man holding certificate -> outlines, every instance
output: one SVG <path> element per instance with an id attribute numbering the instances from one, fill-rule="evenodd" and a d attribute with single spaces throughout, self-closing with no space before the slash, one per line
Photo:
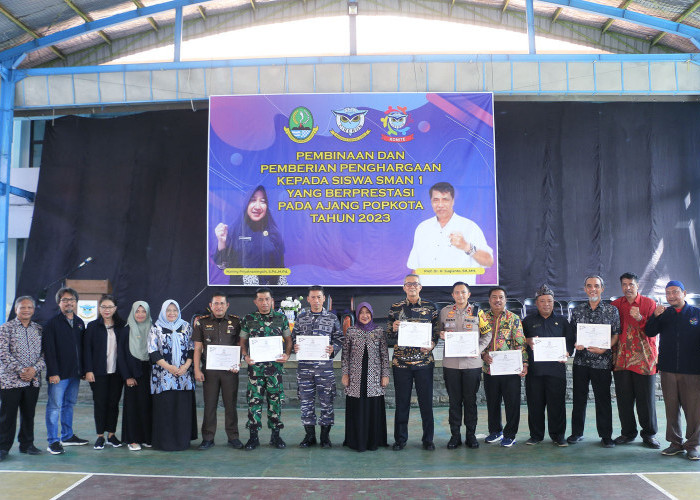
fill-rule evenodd
<path id="1" fill-rule="evenodd" d="M 567 319 L 560 315 L 554 314 L 554 301 L 553 292 L 549 286 L 545 284 L 536 292 L 536 302 L 537 312 L 529 315 L 522 322 L 525 336 L 527 340 L 530 363 L 526 381 L 526 389 L 530 438 L 526 441 L 526 445 L 536 445 L 544 439 L 545 431 L 545 408 L 547 413 L 548 429 L 549 435 L 555 445 L 562 447 L 568 446 L 566 439 L 566 409 L 565 405 L 566 393 L 566 362 L 569 356 L 574 350 L 575 336 Z"/>
<path id="2" fill-rule="evenodd" d="M 262 287 L 256 290 L 254 302 L 258 310 L 243 317 L 240 335 L 241 354 L 248 365 L 248 378 L 247 397 L 249 409 L 247 426 L 250 432 L 250 438 L 245 446 L 245 450 L 253 450 L 259 446 L 258 432 L 261 426 L 263 396 L 267 398 L 268 415 L 267 426 L 272 430 L 270 444 L 279 449 L 285 448 L 286 444 L 280 436 L 280 431 L 284 426 L 281 420 L 281 402 L 284 397 L 282 378 L 283 365 L 289 358 L 292 348 L 291 333 L 287 318 L 283 313 L 272 310 L 273 302 L 270 288 Z"/>
<path id="3" fill-rule="evenodd" d="M 505 309 L 506 299 L 506 290 L 500 286 L 489 289 L 489 302 L 490 310 L 484 312 L 484 317 L 491 327 L 493 334 L 487 350 L 482 353 L 484 377 L 484 386 L 487 403 L 488 424 L 489 434 L 485 440 L 486 443 L 500 442 L 502 447 L 510 447 L 515 444 L 520 418 L 521 378 L 527 375 L 528 359 L 525 340 L 519 316 Z M 505 406 L 506 424 L 503 428 L 501 416 L 501 401 Z"/>
<path id="4" fill-rule="evenodd" d="M 656 377 L 658 353 L 656 338 L 644 335 L 643 331 L 647 321 L 653 315 L 656 308 L 656 301 L 638 293 L 638 276 L 632 273 L 625 273 L 619 278 L 624 296 L 617 299 L 611 304 L 618 309 L 620 315 L 621 331 L 616 348 L 613 376 L 615 381 L 616 398 L 621 427 L 621 435 L 614 440 L 617 445 L 633 442 L 637 435 L 637 425 L 634 412 L 635 403 L 644 446 L 654 449 L 660 449 L 660 444 L 655 436 L 658 430 L 656 414 Z"/>
<path id="5" fill-rule="evenodd" d="M 648 319 L 644 332 L 649 337 L 660 336 L 660 348 L 658 362 L 667 420 L 666 439 L 670 442 L 670 446 L 662 451 L 662 455 L 671 456 L 684 452 L 686 458 L 693 461 L 700 460 L 699 448 L 700 444 L 700 309 L 685 302 L 686 293 L 683 283 L 673 279 L 666 286 L 666 299 L 670 307 L 666 308 L 662 305 L 657 306 L 652 317 Z M 681 408 L 684 414 L 686 423 L 685 442 L 683 442 Z"/>
<path id="6" fill-rule="evenodd" d="M 329 436 L 331 427 L 334 423 L 334 400 L 336 393 L 336 384 L 333 366 L 333 358 L 342 348 L 343 335 L 337 316 L 327 311 L 323 306 L 325 299 L 323 287 L 316 285 L 310 287 L 307 299 L 311 310 L 304 310 L 298 315 L 293 333 L 294 347 L 298 359 L 297 379 L 302 423 L 306 434 L 299 446 L 303 448 L 316 444 L 315 429 L 317 421 L 315 410 L 315 401 L 317 393 L 320 406 L 320 417 L 318 421 L 321 427 L 320 441 L 323 448 L 328 448 L 332 446 Z"/>
<path id="7" fill-rule="evenodd" d="M 615 446 L 612 436 L 611 374 L 612 364 L 612 354 L 611 347 L 617 343 L 620 327 L 618 310 L 614 306 L 600 301 L 604 290 L 604 280 L 599 276 L 595 275 L 586 277 L 584 284 L 584 290 L 588 297 L 588 301 L 573 309 L 571 325 L 577 336 L 573 369 L 573 390 L 572 433 L 567 439 L 568 443 L 573 444 L 583 441 L 586 408 L 589 392 L 589 385 L 592 385 L 595 399 L 596 419 L 597 430 L 603 447 L 610 448 Z"/>
<path id="8" fill-rule="evenodd" d="M 396 407 L 393 451 L 400 451 L 405 447 L 408 436 L 408 427 L 411 393 L 415 382 L 423 429 L 422 442 L 423 449 L 431 451 L 435 449 L 433 441 L 434 433 L 433 404 L 433 381 L 434 361 L 432 352 L 438 340 L 438 319 L 435 304 L 420 298 L 421 285 L 419 277 L 413 273 L 405 276 L 403 288 L 407 298 L 392 305 L 388 313 L 387 336 L 389 345 L 395 344 L 392 362 L 395 390 Z"/>
<path id="9" fill-rule="evenodd" d="M 448 420 L 452 436 L 447 445 L 447 449 L 455 449 L 462 444 L 460 431 L 463 412 L 466 429 L 465 443 L 468 448 L 478 448 L 479 444 L 476 438 L 477 414 L 476 396 L 480 385 L 482 363 L 480 355 L 487 347 L 492 337 L 490 324 L 485 320 L 481 311 L 477 311 L 476 306 L 468 303 L 470 288 L 463 282 L 457 282 L 453 285 L 452 296 L 455 303 L 442 308 L 440 315 L 441 338 L 445 339 L 445 356 L 443 360 L 443 374 L 449 399 L 449 409 Z"/>
<path id="10" fill-rule="evenodd" d="M 210 346 L 228 346 L 239 350 L 240 319 L 236 316 L 227 314 L 229 305 L 226 295 L 216 291 L 212 296 L 209 304 L 210 314 L 198 317 L 194 320 L 193 339 L 195 348 L 193 359 L 195 379 L 203 384 L 204 408 L 204 416 L 202 424 L 202 442 L 199 447 L 201 451 L 213 447 L 217 424 L 216 414 L 220 392 L 223 400 L 225 412 L 225 428 L 229 445 L 237 449 L 243 448 L 239 436 L 237 411 L 236 407 L 238 388 L 238 374 L 240 362 L 240 355 L 233 355 L 227 368 L 216 366 L 207 366 L 207 351 Z"/>

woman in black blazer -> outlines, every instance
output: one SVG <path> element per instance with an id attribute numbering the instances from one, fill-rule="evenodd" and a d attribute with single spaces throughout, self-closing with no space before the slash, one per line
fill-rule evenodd
<path id="1" fill-rule="evenodd" d="M 123 382 L 117 368 L 118 340 L 126 323 L 117 315 L 117 304 L 115 298 L 111 295 L 103 295 L 98 302 L 99 312 L 99 318 L 88 324 L 85 332 L 83 353 L 85 378 L 90 384 L 93 393 L 94 409 L 94 415 L 97 437 L 93 448 L 100 451 L 107 444 L 113 447 L 120 447 L 121 443 L 115 435 Z M 105 431 L 108 435 L 106 441 L 104 435 Z"/>

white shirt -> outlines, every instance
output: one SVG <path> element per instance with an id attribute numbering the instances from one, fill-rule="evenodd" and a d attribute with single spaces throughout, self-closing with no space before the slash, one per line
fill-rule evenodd
<path id="1" fill-rule="evenodd" d="M 107 373 L 111 374 L 116 372 L 117 364 L 116 365 L 117 357 L 117 344 L 115 332 L 113 326 L 107 327 L 106 328 L 108 336 L 107 337 L 106 369 Z"/>
<path id="2" fill-rule="evenodd" d="M 465 240 L 475 246 L 477 250 L 485 251 L 493 255 L 492 249 L 488 246 L 483 232 L 475 222 L 454 213 L 445 226 L 441 227 L 436 216 L 420 223 L 415 230 L 413 246 L 408 258 L 407 267 L 414 270 L 424 268 L 465 268 L 484 267 L 464 251 L 451 245 L 449 235 L 458 232 L 462 234 Z M 462 281 L 470 285 L 476 285 L 476 274 L 470 274 L 466 275 L 447 274 L 443 275 L 421 275 L 421 284 L 426 285 L 451 285 L 457 281 Z"/>

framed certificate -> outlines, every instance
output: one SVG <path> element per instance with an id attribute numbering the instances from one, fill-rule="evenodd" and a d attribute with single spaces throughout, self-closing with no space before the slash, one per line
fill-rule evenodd
<path id="1" fill-rule="evenodd" d="M 208 345 L 207 347 L 206 360 L 206 370 L 224 370 L 229 371 L 235 369 L 239 369 L 240 365 L 240 346 Z"/>
<path id="2" fill-rule="evenodd" d="M 597 324 L 577 323 L 577 345 L 582 345 L 587 348 L 590 347 L 595 347 L 603 349 L 611 349 L 611 325 L 607 324 Z"/>
<path id="3" fill-rule="evenodd" d="M 266 337 L 249 337 L 249 356 L 255 363 L 264 362 L 275 361 L 283 356 L 284 352 L 283 345 L 283 340 L 282 336 L 270 336 Z"/>
<path id="4" fill-rule="evenodd" d="M 432 323 L 405 322 L 401 321 L 399 325 L 398 334 L 398 340 L 397 345 L 404 347 L 408 347 L 431 348 L 432 344 Z"/>
<path id="5" fill-rule="evenodd" d="M 504 351 L 490 351 L 489 354 L 492 358 L 492 362 L 490 366 L 490 374 L 495 376 L 500 375 L 518 375 L 523 371 L 522 356 L 522 350 L 506 350 Z"/>
<path id="6" fill-rule="evenodd" d="M 566 337 L 537 337 L 532 339 L 533 341 L 533 356 L 535 362 L 544 361 L 566 361 L 568 357 L 566 349 Z"/>
<path id="7" fill-rule="evenodd" d="M 296 342 L 299 346 L 299 350 L 296 354 L 297 361 L 324 361 L 329 360 L 329 355 L 326 348 L 329 346 L 329 337 L 325 335 L 321 336 L 300 336 L 302 335 L 296 337 Z"/>
<path id="8" fill-rule="evenodd" d="M 479 347 L 478 345 L 479 335 L 478 331 L 469 331 L 467 332 L 445 332 L 445 340 L 444 357 L 472 357 L 477 358 L 479 355 Z"/>

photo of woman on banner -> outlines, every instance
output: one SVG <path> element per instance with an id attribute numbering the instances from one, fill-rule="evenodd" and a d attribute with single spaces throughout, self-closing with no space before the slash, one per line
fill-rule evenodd
<path id="1" fill-rule="evenodd" d="M 221 222 L 215 227 L 215 234 L 217 241 L 217 249 L 213 257 L 216 264 L 221 270 L 247 268 L 284 268 L 284 258 L 285 246 L 280 232 L 270 212 L 266 190 L 260 185 L 253 190 L 241 215 L 234 225 L 229 226 Z M 230 275 L 230 284 L 249 285 L 287 285 L 286 276 L 280 275 Z"/>

